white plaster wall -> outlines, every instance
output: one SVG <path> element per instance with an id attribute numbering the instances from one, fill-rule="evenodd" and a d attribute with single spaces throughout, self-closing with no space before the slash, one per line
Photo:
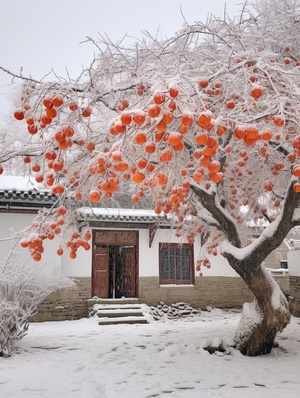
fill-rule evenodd
<path id="1" fill-rule="evenodd" d="M 139 230 L 139 277 L 150 276 L 155 276 L 159 275 L 158 251 L 158 246 L 156 240 L 156 236 L 150 249 L 149 244 L 149 231 L 145 229 L 143 230 Z"/>
<path id="2" fill-rule="evenodd" d="M 159 276 L 159 242 L 181 242 L 169 229 L 157 231 L 151 247 L 149 247 L 149 233 L 148 229 L 139 229 L 139 276 Z M 78 249 L 76 259 L 70 259 L 67 249 L 61 259 L 61 263 L 62 271 L 65 275 L 73 277 L 91 277 L 92 257 L 92 246 L 90 251 L 86 251 L 81 248 Z M 91 240 L 89 243 L 92 245 Z M 101 229 L 107 229 L 106 227 Z M 125 230 L 123 229 L 118 229 L 119 230 Z"/>
<path id="3" fill-rule="evenodd" d="M 11 238 L 15 232 L 18 232 L 26 227 L 31 224 L 31 223 L 35 215 L 27 214 L 22 214 L 8 213 L 6 214 L 0 213 L 0 247 L 1 259 L 5 258 L 8 254 L 10 250 L 11 250 L 15 247 L 22 250 L 19 245 L 15 246 L 17 240 L 13 239 L 7 240 L 7 238 Z"/>
<path id="4" fill-rule="evenodd" d="M 157 230 L 154 237 L 151 248 L 149 246 L 149 233 L 148 229 L 139 229 L 139 277 L 152 276 L 159 276 L 159 242 L 184 243 L 182 239 L 175 236 L 175 232 L 169 229 L 165 229 Z M 61 270 L 64 275 L 72 277 L 90 277 L 92 266 L 92 247 L 88 252 L 81 248 L 78 249 L 76 259 L 70 259 L 68 250 L 64 249 L 64 254 L 60 257 L 56 255 L 56 251 L 60 243 L 59 238 L 55 238 L 53 241 L 45 240 L 44 243 L 45 250 L 42 258 L 42 262 L 53 264 L 61 265 Z M 0 239 L 12 236 L 13 230 L 18 231 L 30 225 L 35 215 L 27 214 L 6 213 L 8 214 L 0 214 Z M 202 272 L 204 276 L 237 276 L 228 263 L 223 257 L 219 256 L 215 257 L 211 256 L 212 267 L 209 269 L 203 268 Z M 0 260 L 6 257 L 16 242 L 11 240 L 0 241 Z M 200 250 L 200 240 L 196 239 L 194 246 L 194 258 L 195 264 Z M 23 249 L 17 244 L 17 251 L 26 258 L 29 253 L 28 249 Z M 89 245 L 93 246 L 91 240 Z"/>
<path id="5" fill-rule="evenodd" d="M 154 237 L 151 248 L 149 246 L 149 233 L 148 229 L 139 229 L 139 276 L 142 277 L 159 275 L 159 242 L 184 243 L 182 239 L 175 236 L 175 231 L 168 229 L 157 230 Z M 62 257 L 62 271 L 65 275 L 75 277 L 91 277 L 92 255 L 92 247 L 90 251 L 85 251 L 80 247 L 77 252 L 77 258 L 73 260 L 69 258 L 67 251 Z M 211 269 L 203 269 L 202 271 L 205 276 L 238 276 L 235 272 L 229 265 L 226 259 L 220 256 L 215 257 L 213 255 L 211 259 L 212 265 Z M 196 239 L 194 246 L 194 256 L 195 264 L 200 250 L 200 239 Z"/>
<path id="6" fill-rule="evenodd" d="M 12 237 L 15 233 L 20 231 L 29 226 L 32 222 L 35 216 L 34 214 L 8 213 L 0 213 L 0 261 L 7 257 L 10 251 L 13 250 L 19 253 L 25 260 L 29 255 L 29 250 L 21 247 L 18 242 L 14 239 L 6 239 Z M 59 244 L 57 239 L 52 240 L 54 241 L 44 240 L 44 246 L 45 250 L 42 256 L 41 263 L 46 263 L 50 265 L 60 265 L 60 260 L 56 254 L 56 251 Z"/>
<path id="7" fill-rule="evenodd" d="M 139 261 L 140 265 L 139 272 L 139 276 L 143 277 L 150 276 L 159 276 L 159 243 L 167 242 L 172 243 L 184 243 L 183 239 L 175 237 L 175 232 L 169 229 L 161 229 L 156 231 L 151 247 L 149 247 L 149 230 L 139 230 Z M 195 245 L 195 251 L 197 254 L 197 245 Z M 194 254 L 196 259 L 195 252 Z"/>
<path id="8" fill-rule="evenodd" d="M 91 247 L 90 250 L 86 251 L 81 246 L 77 251 L 77 255 L 75 259 L 70 259 L 68 249 L 64 249 L 64 253 L 61 257 L 61 270 L 64 275 L 71 277 L 91 277 L 92 269 L 92 242 L 90 239 L 89 243 Z M 83 233 L 84 233 L 86 229 L 83 229 Z"/>
<path id="9" fill-rule="evenodd" d="M 204 266 L 201 271 L 204 277 L 205 276 L 218 276 L 233 277 L 237 277 L 239 276 L 233 269 L 229 264 L 228 261 L 222 256 L 219 255 L 215 256 L 210 256 L 209 259 L 211 263 L 211 267 L 208 269 Z"/>
<path id="10" fill-rule="evenodd" d="M 300 276 L 300 250 L 296 251 L 292 251 L 287 253 L 288 266 L 289 274 L 292 276 Z"/>
<path id="11" fill-rule="evenodd" d="M 149 246 L 148 230 L 140 230 L 140 251 L 139 255 L 140 267 L 140 276 L 159 276 L 159 242 L 184 243 L 185 241 L 175 236 L 175 231 L 167 229 L 163 230 L 163 229 L 156 232 L 151 249 Z M 238 275 L 231 267 L 226 259 L 221 256 L 210 256 L 211 265 L 210 269 L 203 267 L 202 272 L 204 276 L 219 276 L 238 277 Z M 194 246 L 194 256 L 195 264 L 200 251 L 200 239 L 195 239 Z"/>

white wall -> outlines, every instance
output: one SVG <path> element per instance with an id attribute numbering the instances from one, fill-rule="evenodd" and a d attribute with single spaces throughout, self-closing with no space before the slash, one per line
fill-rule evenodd
<path id="1" fill-rule="evenodd" d="M 296 251 L 292 251 L 287 253 L 288 266 L 289 274 L 292 276 L 300 276 L 300 250 Z"/>
<path id="2" fill-rule="evenodd" d="M 140 229 L 139 232 L 139 260 L 140 264 L 139 273 L 140 276 L 156 276 L 159 274 L 158 265 L 158 243 L 152 245 L 152 248 L 149 248 L 149 234 L 148 230 Z M 89 251 L 86 251 L 81 248 L 78 249 L 76 259 L 70 259 L 69 254 L 66 250 L 62 257 L 61 263 L 62 265 L 62 271 L 65 275 L 73 277 L 90 277 L 92 271 L 92 243 L 93 242 L 89 241 L 91 248 Z"/>
<path id="3" fill-rule="evenodd" d="M 168 229 L 161 229 L 156 231 L 151 247 L 149 247 L 149 230 L 139 230 L 139 259 L 140 265 L 139 272 L 139 276 L 143 277 L 148 276 L 159 276 L 159 243 L 167 242 L 172 243 L 185 243 L 182 239 L 175 236 L 175 231 Z M 194 246 L 194 257 L 196 260 L 199 250 L 199 245 L 197 241 Z"/>
<path id="4" fill-rule="evenodd" d="M 139 229 L 139 277 L 158 276 L 159 274 L 159 243 L 163 242 L 178 243 L 185 243 L 182 239 L 175 236 L 175 232 L 169 229 L 165 229 L 157 230 L 154 237 L 151 248 L 149 246 L 149 233 L 148 229 Z M 86 251 L 81 248 L 78 249 L 76 259 L 69 259 L 69 253 L 66 249 L 64 254 L 61 258 L 61 269 L 64 274 L 71 277 L 91 277 L 92 267 L 92 248 L 88 251 Z M 209 269 L 203 268 L 202 272 L 204 276 L 238 276 L 234 270 L 229 265 L 226 259 L 221 256 L 216 257 L 212 256 L 211 259 L 212 267 Z M 200 250 L 200 239 L 196 239 L 194 246 L 194 258 L 195 264 Z M 90 241 L 90 245 L 92 246 L 92 242 Z"/>
<path id="5" fill-rule="evenodd" d="M 70 258 L 68 249 L 64 249 L 64 253 L 61 257 L 61 270 L 64 275 L 72 277 L 91 277 L 92 269 L 92 242 L 90 239 L 89 243 L 91 247 L 89 251 L 84 250 L 81 246 L 77 251 L 77 256 L 74 260 Z M 83 229 L 83 233 L 87 229 Z"/>
<path id="6" fill-rule="evenodd" d="M 140 230 L 140 236 L 139 240 L 140 246 L 139 257 L 140 265 L 139 274 L 141 277 L 146 276 L 159 276 L 159 242 L 184 243 L 183 238 L 177 238 L 174 231 L 167 229 L 161 229 L 156 232 L 151 248 L 149 248 L 149 234 L 148 230 Z M 222 276 L 237 277 L 238 275 L 231 267 L 226 259 L 221 256 L 210 256 L 211 265 L 212 265 L 210 269 L 204 268 L 201 270 L 204 276 Z M 200 239 L 196 239 L 194 243 L 194 256 L 195 264 L 200 251 Z"/>
<path id="7" fill-rule="evenodd" d="M 151 248 L 149 246 L 149 233 L 148 229 L 139 229 L 139 277 L 152 276 L 159 276 L 159 243 L 162 242 L 179 243 L 183 241 L 175 236 L 175 232 L 168 229 L 156 231 Z M 74 277 L 91 277 L 92 251 L 92 247 L 90 251 L 85 251 L 80 247 L 77 252 L 77 258 L 73 260 L 69 258 L 68 252 L 65 252 L 62 258 L 62 272 L 66 275 Z M 196 260 L 199 249 L 199 245 L 195 243 L 195 252 L 194 256 Z"/>
<path id="8" fill-rule="evenodd" d="M 184 243 L 183 239 L 175 237 L 175 231 L 168 229 L 157 230 L 154 237 L 151 248 L 149 246 L 149 233 L 148 229 L 139 229 L 139 277 L 159 276 L 159 242 Z M 62 257 L 57 256 L 56 251 L 60 243 L 59 237 L 52 241 L 46 240 L 44 242 L 45 250 L 42 258 L 42 262 L 60 264 L 62 273 L 71 277 L 90 277 L 92 266 L 92 246 L 89 251 L 85 251 L 82 247 L 78 249 L 76 259 L 70 259 L 69 252 L 66 248 Z M 1 238 L 6 238 L 12 236 L 14 231 L 19 231 L 30 225 L 34 217 L 32 214 L 0 213 L 0 260 L 6 257 L 15 244 L 15 240 L 9 240 L 1 241 Z M 212 267 L 209 269 L 203 268 L 202 272 L 204 276 L 237 276 L 224 258 L 220 256 L 215 257 L 211 256 Z M 200 240 L 196 239 L 194 246 L 194 258 L 196 263 L 197 258 L 200 251 Z M 22 249 L 18 243 L 16 246 L 18 252 L 26 258 L 29 254 L 28 249 Z M 93 246 L 91 240 L 89 245 Z"/>
<path id="9" fill-rule="evenodd" d="M 184 243 L 183 239 L 175 237 L 175 231 L 168 229 L 161 229 L 156 231 L 151 247 L 149 247 L 149 233 L 148 229 L 139 229 L 139 276 L 142 277 L 159 275 L 159 242 Z M 80 248 L 77 253 L 77 258 L 74 260 L 69 259 L 67 256 L 63 256 L 62 265 L 63 272 L 67 275 L 72 276 L 91 276 L 92 250 L 85 252 Z M 202 271 L 205 276 L 238 276 L 236 272 L 232 269 L 225 258 L 221 256 L 213 257 L 211 257 L 212 267 L 209 269 L 204 268 Z M 197 258 L 200 251 L 200 239 L 196 239 L 194 246 L 194 258 L 196 263 Z"/>
<path id="10" fill-rule="evenodd" d="M 25 260 L 29 255 L 29 250 L 22 248 L 15 238 L 11 239 L 14 235 L 29 226 L 30 226 L 35 216 L 34 214 L 8 213 L 0 213 L 0 261 L 6 258 L 11 250 L 18 252 Z M 42 263 L 45 263 L 59 265 L 60 260 L 56 254 L 56 251 L 59 244 L 57 239 L 52 240 L 54 241 L 44 240 L 44 246 L 45 250 L 42 257 Z"/>
<path id="11" fill-rule="evenodd" d="M 30 225 L 35 215 L 27 214 L 21 214 L 9 213 L 5 214 L 0 212 L 0 255 L 1 259 L 5 258 L 8 254 L 10 250 L 11 250 L 15 247 L 22 250 L 19 245 L 15 246 L 17 240 L 13 239 L 10 239 L 13 235 L 26 227 Z"/>
<path id="12" fill-rule="evenodd" d="M 209 259 L 211 263 L 211 267 L 208 269 L 204 266 L 202 269 L 203 276 L 218 276 L 233 277 L 237 277 L 239 276 L 229 264 L 228 261 L 222 256 L 219 255 L 215 256 L 209 256 Z"/>
<path id="13" fill-rule="evenodd" d="M 149 231 L 145 229 L 139 231 L 139 277 L 150 276 L 155 276 L 159 275 L 158 249 L 158 245 L 156 239 L 156 235 L 150 249 L 149 247 Z"/>

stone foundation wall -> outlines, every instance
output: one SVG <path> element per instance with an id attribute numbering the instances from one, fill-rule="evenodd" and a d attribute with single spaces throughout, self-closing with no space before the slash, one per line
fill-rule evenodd
<path id="1" fill-rule="evenodd" d="M 194 307 L 204 309 L 208 306 L 212 306 L 222 308 L 226 308 L 241 307 L 245 302 L 253 300 L 253 296 L 241 278 L 237 277 L 196 277 L 194 286 L 189 285 L 187 286 L 160 286 L 158 277 L 142 277 L 139 283 L 140 297 L 140 301 L 150 305 L 156 306 L 159 302 L 163 302 L 168 305 L 181 301 L 189 303 Z M 274 276 L 281 288 L 285 293 L 289 292 L 289 275 Z"/>
<path id="2" fill-rule="evenodd" d="M 30 318 L 30 322 L 54 321 L 79 319 L 87 316 L 88 312 L 88 304 L 87 300 L 91 298 L 91 278 L 74 278 L 77 284 L 77 290 L 63 290 L 55 292 L 48 296 L 38 308 L 36 314 Z"/>
<path id="3" fill-rule="evenodd" d="M 290 309 L 291 313 L 295 316 L 300 317 L 300 277 L 294 276 L 290 276 L 290 282 L 289 299 Z"/>
<path id="4" fill-rule="evenodd" d="M 262 264 L 263 265 L 267 268 L 276 269 L 281 268 L 281 261 L 283 260 L 287 260 L 287 252 L 286 248 L 283 244 L 271 252 L 267 257 Z"/>
<path id="5" fill-rule="evenodd" d="M 159 283 L 159 277 L 141 277 L 139 280 L 139 299 L 140 303 L 157 306 L 161 301 L 168 305 L 178 302 L 186 302 L 196 308 L 200 308 L 204 309 L 208 306 L 223 308 L 241 307 L 245 301 L 252 301 L 253 297 L 242 279 L 237 277 L 196 277 L 194 286 L 161 286 Z M 30 322 L 73 320 L 87 317 L 90 305 L 91 291 L 91 278 L 76 278 L 77 286 L 77 290 L 66 290 L 58 291 L 48 296 L 38 308 L 38 313 L 30 318 Z M 300 278 L 291 277 L 291 296 L 297 297 L 299 301 L 299 314 L 296 316 L 300 316 Z M 281 288 L 285 293 L 289 292 L 289 275 L 274 276 Z"/>

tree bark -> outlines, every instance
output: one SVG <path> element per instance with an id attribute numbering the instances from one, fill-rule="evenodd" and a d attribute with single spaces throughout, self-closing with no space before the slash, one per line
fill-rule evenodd
<path id="1" fill-rule="evenodd" d="M 235 337 L 236 347 L 245 355 L 254 356 L 269 353 L 272 349 L 277 332 L 282 331 L 288 324 L 290 320 L 290 314 L 287 300 L 274 279 L 261 265 L 267 256 L 280 245 L 292 227 L 299 223 L 299 217 L 295 217 L 295 209 L 300 208 L 300 195 L 292 189 L 295 181 L 293 177 L 288 188 L 281 212 L 276 221 L 265 228 L 257 239 L 244 251 L 237 226 L 233 219 L 229 217 L 225 208 L 220 202 L 219 197 L 214 191 L 210 193 L 194 185 L 191 186 L 193 192 L 200 199 L 202 204 L 209 212 L 227 238 L 229 244 L 222 253 L 232 267 L 240 276 L 254 295 L 255 300 L 252 306 L 244 306 L 244 310 L 240 325 Z"/>
<path id="2" fill-rule="evenodd" d="M 254 356 L 270 353 L 272 349 L 277 332 L 281 332 L 290 322 L 290 314 L 287 300 L 277 283 L 268 271 L 260 267 L 254 271 L 250 266 L 245 268 L 245 264 L 239 264 L 243 271 L 241 275 L 247 285 L 255 297 L 254 302 L 250 305 L 247 303 L 244 307 L 242 318 L 235 336 L 235 341 L 236 347 L 240 350 L 243 355 Z M 234 264 L 235 269 L 238 264 Z"/>

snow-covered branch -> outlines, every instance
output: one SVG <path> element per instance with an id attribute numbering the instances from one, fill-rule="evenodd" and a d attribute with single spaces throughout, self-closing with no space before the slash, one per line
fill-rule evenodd
<path id="1" fill-rule="evenodd" d="M 210 193 L 194 185 L 190 185 L 192 190 L 201 200 L 201 202 L 205 209 L 209 211 L 214 219 L 216 220 L 218 226 L 233 245 L 237 247 L 241 247 L 241 243 L 237 229 L 233 219 L 231 218 L 221 206 L 220 203 L 217 203 L 218 199 L 215 192 L 213 191 Z"/>

